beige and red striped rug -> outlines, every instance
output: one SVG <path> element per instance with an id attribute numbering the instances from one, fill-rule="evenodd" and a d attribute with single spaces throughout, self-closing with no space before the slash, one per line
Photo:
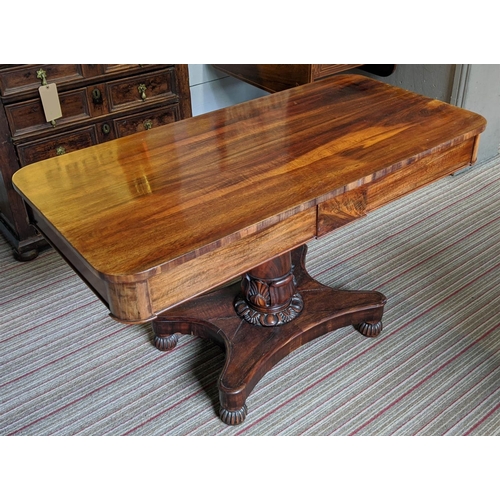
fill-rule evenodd
<path id="1" fill-rule="evenodd" d="M 449 177 L 393 203 L 348 226 L 309 245 L 307 264 L 310 274 L 327 285 L 349 289 L 378 289 L 388 297 L 382 334 L 376 339 L 365 338 L 350 328 L 337 330 L 312 342 L 291 354 L 263 378 L 247 400 L 249 413 L 244 423 L 232 428 L 221 423 L 217 417 L 218 403 L 217 381 L 225 355 L 210 342 L 191 337 L 181 338 L 175 351 L 162 354 L 151 345 L 149 326 L 126 326 L 110 319 L 105 308 L 53 250 L 45 251 L 33 262 L 21 263 L 12 259 L 9 245 L 0 237 L 0 435 L 11 435 L 401 435 L 500 435 L 500 162 L 498 158 L 459 175 Z"/>

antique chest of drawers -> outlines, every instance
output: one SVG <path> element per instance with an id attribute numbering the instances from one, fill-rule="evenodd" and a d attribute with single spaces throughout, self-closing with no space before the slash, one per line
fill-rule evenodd
<path id="1" fill-rule="evenodd" d="M 20 260 L 28 260 L 37 256 L 39 247 L 47 243 L 30 224 L 27 209 L 19 196 L 12 188 L 11 178 L 15 171 L 28 164 L 159 126 L 192 116 L 187 65 L 89 64 L 46 65 L 0 65 L 0 230 L 12 247 L 16 258 Z M 40 87 L 55 83 L 62 116 L 55 120 L 47 121 L 39 92 Z"/>

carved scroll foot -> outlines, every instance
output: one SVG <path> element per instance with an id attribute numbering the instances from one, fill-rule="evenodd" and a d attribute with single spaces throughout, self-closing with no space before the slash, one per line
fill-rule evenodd
<path id="1" fill-rule="evenodd" d="M 154 335 L 153 343 L 156 348 L 161 351 L 168 351 L 173 349 L 177 346 L 178 339 L 181 333 L 177 331 L 177 323 L 169 321 L 154 320 L 152 324 Z"/>
<path id="2" fill-rule="evenodd" d="M 246 405 L 242 405 L 244 406 L 238 410 L 231 411 L 226 409 L 222 407 L 220 409 L 219 415 L 222 422 L 228 425 L 238 425 L 242 423 L 245 419 L 248 411 Z"/>
<path id="3" fill-rule="evenodd" d="M 373 338 L 379 335 L 383 328 L 382 321 L 379 321 L 374 323 L 364 322 L 357 324 L 353 325 L 355 329 L 363 335 L 367 337 Z"/>
<path id="4" fill-rule="evenodd" d="M 167 337 L 155 335 L 153 343 L 158 350 L 163 351 L 168 351 L 173 349 L 177 346 L 178 339 L 177 335 L 174 334 Z"/>

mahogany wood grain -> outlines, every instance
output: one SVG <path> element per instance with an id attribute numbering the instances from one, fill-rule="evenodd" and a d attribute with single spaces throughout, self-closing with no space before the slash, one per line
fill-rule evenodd
<path id="1" fill-rule="evenodd" d="M 16 188 L 33 210 L 35 224 L 108 307 L 114 318 L 129 323 L 153 321 L 157 348 L 172 349 L 179 333 L 212 338 L 225 347 L 227 360 L 219 385 L 222 420 L 229 424 L 240 423 L 246 416 L 245 399 L 260 377 L 285 355 L 321 334 L 351 323 L 366 337 L 380 334 L 385 296 L 376 292 L 338 292 L 310 280 L 304 268 L 304 243 L 422 186 L 475 161 L 479 136 L 487 124 L 480 115 L 361 76 L 340 75 L 96 146 L 25 167 L 12 177 Z M 202 294 L 246 272 L 240 295 L 235 297 L 235 287 L 222 287 L 206 295 Z"/>
<path id="2" fill-rule="evenodd" d="M 357 75 L 342 75 L 113 141 L 24 167 L 13 176 L 17 188 L 91 266 L 99 278 L 112 283 L 131 283 L 144 281 L 234 242 L 260 233 L 268 228 L 340 194 L 394 173 L 424 158 L 451 148 L 478 135 L 486 124 L 481 116 Z M 264 262 L 275 255 L 271 246 L 261 257 Z M 312 231 L 305 230 L 304 239 L 312 238 Z M 173 301 L 166 301 L 161 310 L 174 305 Z"/>

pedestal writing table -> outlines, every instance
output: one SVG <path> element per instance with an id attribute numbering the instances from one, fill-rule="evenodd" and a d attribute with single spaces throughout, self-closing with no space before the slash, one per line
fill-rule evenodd
<path id="1" fill-rule="evenodd" d="M 477 114 L 358 75 L 341 75 L 33 164 L 19 170 L 13 177 L 14 186 L 32 210 L 32 222 L 106 305 L 114 319 L 129 323 L 153 322 L 155 347 L 166 350 L 174 348 L 181 333 L 212 339 L 225 349 L 226 361 L 219 380 L 220 418 L 227 424 L 240 424 L 246 416 L 246 399 L 261 377 L 288 353 L 319 336 L 350 324 L 367 337 L 374 337 L 382 331 L 382 316 L 386 299 L 380 292 L 333 290 L 312 279 L 305 270 L 306 243 L 420 187 L 473 163 L 486 121 Z M 242 275 L 241 285 L 233 279 Z"/>

